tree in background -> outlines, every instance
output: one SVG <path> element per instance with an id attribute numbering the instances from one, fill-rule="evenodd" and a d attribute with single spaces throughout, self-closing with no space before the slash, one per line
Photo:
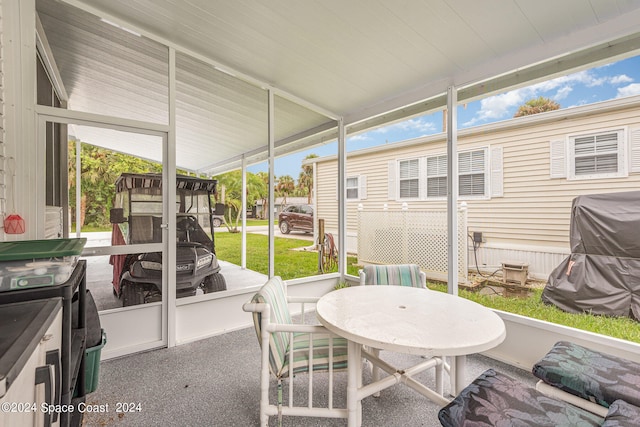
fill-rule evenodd
<path id="1" fill-rule="evenodd" d="M 266 218 L 266 213 L 268 212 L 269 204 L 268 196 L 269 180 L 269 173 L 261 171 L 255 175 L 264 183 L 264 191 L 260 195 L 260 200 L 262 204 L 262 209 L 260 213 L 261 218 L 264 219 Z"/>
<path id="2" fill-rule="evenodd" d="M 283 175 L 278 178 L 277 181 L 275 190 L 278 196 L 283 198 L 282 204 L 286 206 L 286 198 L 294 192 L 295 188 L 295 182 L 293 178 L 289 175 Z"/>
<path id="3" fill-rule="evenodd" d="M 540 97 L 532 99 L 528 101 L 524 104 L 520 106 L 514 115 L 513 118 L 536 114 L 544 112 L 556 110 L 560 109 L 560 104 L 548 98 L 540 96 Z"/>
<path id="4" fill-rule="evenodd" d="M 80 226 L 87 225 L 98 227 L 109 227 L 109 212 L 112 206 L 115 193 L 115 182 L 121 173 L 147 173 L 151 172 L 158 173 L 162 171 L 161 165 L 156 163 L 128 155 L 111 151 L 88 144 L 82 142 L 80 155 L 81 163 L 81 211 L 79 220 Z M 77 222 L 76 213 L 76 145 L 74 141 L 70 141 L 68 145 L 69 189 L 69 204 L 71 212 L 72 222 Z"/>
<path id="5" fill-rule="evenodd" d="M 238 228 L 242 212 L 242 171 L 237 170 L 222 174 L 214 178 L 218 180 L 219 185 L 221 189 L 219 192 L 221 199 L 223 199 L 218 201 L 225 204 L 225 209 L 224 222 L 229 232 L 239 232 Z M 250 172 L 247 172 L 247 187 L 246 191 L 247 201 L 247 206 L 253 206 L 257 200 L 263 198 L 268 186 L 261 177 Z"/>
<path id="6" fill-rule="evenodd" d="M 307 164 L 302 164 L 302 170 L 299 175 L 298 182 L 298 188 L 304 192 L 307 196 L 308 204 L 311 204 L 311 200 L 313 192 L 313 165 Z M 304 160 L 313 159 L 319 156 L 315 154 L 308 154 Z"/>

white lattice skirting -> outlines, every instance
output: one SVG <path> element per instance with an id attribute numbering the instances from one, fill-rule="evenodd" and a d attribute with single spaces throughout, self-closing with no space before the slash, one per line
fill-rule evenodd
<path id="1" fill-rule="evenodd" d="M 367 264 L 398 264 L 413 263 L 419 265 L 426 274 L 428 278 L 436 280 L 446 280 L 448 268 L 447 235 L 447 214 L 446 210 L 394 211 L 383 210 L 367 211 L 358 211 L 358 263 L 362 265 Z M 467 282 L 467 209 L 459 209 L 458 214 L 458 279 L 463 282 Z"/>

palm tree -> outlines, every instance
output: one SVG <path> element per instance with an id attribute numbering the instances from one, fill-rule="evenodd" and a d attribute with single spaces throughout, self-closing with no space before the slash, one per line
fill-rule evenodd
<path id="1" fill-rule="evenodd" d="M 286 205 L 286 200 L 287 196 L 294 192 L 295 186 L 295 182 L 293 178 L 289 175 L 284 175 L 278 178 L 275 190 L 283 199 L 282 205 Z"/>
<path id="2" fill-rule="evenodd" d="M 540 96 L 540 97 L 532 99 L 528 101 L 524 104 L 520 106 L 514 115 L 513 118 L 536 114 L 544 112 L 556 110 L 560 109 L 560 104 L 548 98 Z"/>
<path id="3" fill-rule="evenodd" d="M 269 182 L 269 173 L 261 171 L 256 174 L 256 177 L 262 181 L 264 185 L 264 191 L 260 192 L 259 198 L 262 203 L 262 210 L 260 214 L 261 218 L 264 219 L 266 218 L 266 213 L 268 212 L 269 204 L 268 194 Z"/>
<path id="4" fill-rule="evenodd" d="M 224 200 L 220 201 L 226 205 L 224 219 L 225 225 L 230 232 L 239 232 L 238 227 L 242 212 L 242 173 L 239 169 L 235 171 L 229 172 L 216 177 L 220 185 L 224 187 Z M 247 171 L 247 186 L 246 188 L 247 206 L 252 206 L 259 198 L 263 197 L 267 187 L 261 177 Z"/>
<path id="5" fill-rule="evenodd" d="M 303 190 L 305 190 L 308 199 L 308 203 L 311 204 L 311 200 L 313 189 L 313 165 L 307 164 L 302 164 L 302 170 L 299 175 L 298 182 L 298 187 Z M 319 157 L 315 154 L 310 154 L 305 157 L 304 161 L 305 160 Z"/>
<path id="6" fill-rule="evenodd" d="M 242 182 L 241 171 L 237 170 L 214 177 L 222 189 L 221 193 L 223 194 L 222 198 L 219 202 L 225 205 L 224 223 L 229 232 L 238 232 L 237 226 L 242 204 L 241 202 L 242 186 Z M 236 219 L 235 226 L 232 226 L 234 216 Z"/>
<path id="7" fill-rule="evenodd" d="M 247 172 L 247 206 L 254 206 L 258 200 L 263 200 L 268 197 L 268 178 L 266 183 L 261 175 L 260 177 L 261 172 L 256 175 L 250 172 Z"/>

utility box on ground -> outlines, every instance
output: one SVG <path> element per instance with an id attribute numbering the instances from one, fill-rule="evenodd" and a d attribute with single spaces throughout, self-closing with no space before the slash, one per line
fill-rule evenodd
<path id="1" fill-rule="evenodd" d="M 505 284 L 512 282 L 518 283 L 522 286 L 526 285 L 525 284 L 528 276 L 528 269 L 529 265 L 527 263 L 519 262 L 502 262 L 503 282 Z"/>

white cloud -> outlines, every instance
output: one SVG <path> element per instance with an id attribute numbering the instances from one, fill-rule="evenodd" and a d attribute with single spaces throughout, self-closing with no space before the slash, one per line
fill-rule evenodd
<path id="1" fill-rule="evenodd" d="M 625 74 L 620 75 L 616 76 L 610 78 L 610 83 L 614 85 L 620 84 L 634 82 L 633 78 L 630 77 Z"/>
<path id="2" fill-rule="evenodd" d="M 616 98 L 618 98 L 636 95 L 640 95 L 640 83 L 633 83 L 635 84 L 631 84 L 624 87 L 618 88 Z"/>
<path id="3" fill-rule="evenodd" d="M 590 70 L 586 70 L 542 82 L 526 87 L 513 90 L 506 93 L 486 98 L 480 101 L 480 109 L 472 119 L 462 125 L 466 127 L 481 123 L 510 117 L 515 113 L 515 109 L 529 100 L 541 96 L 550 97 L 557 101 L 564 99 L 571 93 L 576 85 L 583 85 L 587 87 L 595 87 L 607 84 L 616 85 L 631 82 L 632 78 L 624 74 L 612 76 L 599 77 Z M 625 96 L 638 93 L 637 85 L 632 84 L 618 90 L 618 97 Z M 548 95 L 552 91 L 556 91 L 555 95 Z"/>
<path id="4" fill-rule="evenodd" d="M 414 118 L 377 129 L 374 131 L 382 134 L 395 130 L 398 130 L 406 132 L 410 132 L 411 131 L 415 132 L 428 133 L 432 133 L 437 130 L 437 126 L 432 122 L 424 118 Z"/>
<path id="5" fill-rule="evenodd" d="M 526 100 L 526 93 L 530 91 L 529 88 L 522 88 L 498 95 L 489 97 L 481 100 L 480 103 L 480 108 L 475 117 L 462 125 L 466 126 L 470 126 L 477 123 L 492 120 L 500 119 L 508 116 L 512 108 L 520 105 Z"/>
<path id="6" fill-rule="evenodd" d="M 553 97 L 554 100 L 558 101 L 566 98 L 573 90 L 574 89 L 570 86 L 565 86 L 561 88 L 560 88 Z"/>
<path id="7" fill-rule="evenodd" d="M 361 134 L 358 134 L 347 138 L 348 141 L 352 141 L 356 142 L 359 141 L 363 141 L 370 140 L 371 139 L 366 132 Z"/>

